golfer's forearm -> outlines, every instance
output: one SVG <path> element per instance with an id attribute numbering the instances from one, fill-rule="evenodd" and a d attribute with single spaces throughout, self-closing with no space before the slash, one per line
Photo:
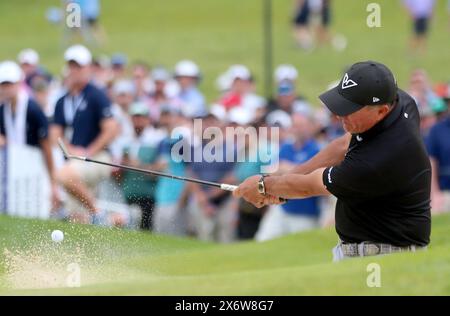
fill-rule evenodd
<path id="1" fill-rule="evenodd" d="M 351 136 L 348 132 L 346 134 L 336 139 L 329 144 L 323 149 L 308 161 L 293 168 L 289 173 L 302 174 L 308 174 L 320 168 L 338 165 L 344 158 L 348 148 L 350 142 Z"/>
<path id="2" fill-rule="evenodd" d="M 321 168 L 308 175 L 292 174 L 269 177 L 265 178 L 265 183 L 266 193 L 273 196 L 286 198 L 288 199 L 303 198 L 320 195 L 328 194 L 322 182 L 322 178 L 323 168 Z"/>

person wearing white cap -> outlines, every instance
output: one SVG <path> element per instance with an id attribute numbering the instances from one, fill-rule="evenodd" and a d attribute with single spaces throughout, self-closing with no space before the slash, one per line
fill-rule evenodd
<path id="1" fill-rule="evenodd" d="M 39 57 L 38 53 L 34 50 L 30 48 L 21 51 L 18 55 L 17 59 L 25 75 L 25 81 L 29 82 L 28 81 L 27 79 L 29 78 L 38 71 L 39 61 Z"/>
<path id="2" fill-rule="evenodd" d="M 155 128 L 151 123 L 149 116 L 149 109 L 146 103 L 140 102 L 136 102 L 130 105 L 129 112 L 133 126 L 133 133 L 127 144 L 123 145 L 121 164 L 152 170 L 159 170 L 164 166 L 157 163 L 160 142 L 166 137 L 166 133 L 161 130 Z M 128 171 L 122 171 L 121 186 L 126 200 L 129 205 L 134 204 L 139 206 L 142 212 L 140 229 L 153 230 L 153 222 L 154 196 L 157 179 L 151 176 L 137 176 L 136 173 Z"/>
<path id="3" fill-rule="evenodd" d="M 182 101 L 180 99 L 169 94 L 170 86 L 169 88 L 170 83 L 171 75 L 164 67 L 159 66 L 152 69 L 151 76 L 154 82 L 154 90 L 145 101 L 148 104 L 150 112 L 150 117 L 153 122 L 157 122 L 160 118 L 161 112 L 165 109 L 171 111 L 173 110 L 180 111 L 183 105 Z"/>
<path id="4" fill-rule="evenodd" d="M 229 91 L 224 94 L 219 100 L 218 103 L 224 106 L 227 111 L 234 107 L 241 106 L 245 104 L 244 100 L 247 95 L 252 93 L 253 86 L 252 83 L 252 76 L 250 70 L 246 66 L 237 64 L 238 65 L 233 65 L 227 70 L 226 77 L 231 84 Z"/>
<path id="5" fill-rule="evenodd" d="M 119 161 L 122 157 L 122 149 L 124 145 L 128 144 L 134 135 L 133 124 L 129 113 L 130 107 L 135 98 L 136 89 L 133 81 L 123 79 L 118 81 L 113 85 L 112 92 L 113 101 L 112 108 L 113 115 L 120 127 L 120 132 L 119 134 L 109 147 L 114 160 Z"/>
<path id="6" fill-rule="evenodd" d="M 48 121 L 45 115 L 38 104 L 21 88 L 21 84 L 24 79 L 24 75 L 21 69 L 15 62 L 9 61 L 5 61 L 0 64 L 0 146 L 5 145 L 26 145 L 36 147 L 41 149 L 46 163 L 52 190 L 52 205 L 56 206 L 58 198 L 53 161 L 49 136 Z"/>
<path id="7" fill-rule="evenodd" d="M 178 98 L 184 103 L 183 107 L 188 109 L 183 111 L 187 116 L 192 118 L 205 116 L 207 112 L 206 110 L 205 99 L 203 95 L 198 88 L 198 84 L 201 77 L 200 69 L 198 67 L 193 61 L 187 60 L 182 60 L 176 64 L 175 69 L 175 77 L 180 87 Z"/>
<path id="8" fill-rule="evenodd" d="M 290 80 L 288 81 L 294 82 L 297 80 L 298 76 L 298 72 L 296 68 L 292 65 L 288 64 L 281 64 L 276 68 L 274 74 L 275 80 L 278 84 L 279 83 L 285 80 Z"/>
<path id="9" fill-rule="evenodd" d="M 74 45 L 66 50 L 64 56 L 68 70 L 66 81 L 68 92 L 58 100 L 56 104 L 52 129 L 52 134 L 56 138 L 62 138 L 71 153 L 75 155 L 91 157 L 103 161 L 111 161 L 110 154 L 105 150 L 119 133 L 119 127 L 113 116 L 110 102 L 105 93 L 90 83 L 91 75 L 90 67 L 92 59 L 91 54 L 87 48 L 81 45 Z M 91 215 L 98 215 L 99 210 L 96 205 L 94 196 L 89 188 L 94 189 L 99 182 L 109 176 L 109 169 L 73 160 L 66 163 L 57 173 L 57 181 L 70 193 L 68 201 L 71 220 L 78 222 L 86 223 L 91 219 L 86 212 L 80 212 L 84 206 Z"/>

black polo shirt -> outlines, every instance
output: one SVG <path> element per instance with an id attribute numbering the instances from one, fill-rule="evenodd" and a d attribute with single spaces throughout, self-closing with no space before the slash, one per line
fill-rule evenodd
<path id="1" fill-rule="evenodd" d="M 336 230 L 342 242 L 355 243 L 367 241 L 392 244 L 398 246 L 407 246 L 411 245 L 426 246 L 430 240 L 431 221 L 430 210 L 431 167 L 419 129 L 419 114 L 414 100 L 406 93 L 399 89 L 398 102 L 387 116 L 368 131 L 352 136 L 349 148 L 344 160 L 337 166 L 326 168 L 323 174 L 323 183 L 331 193 L 337 197 L 336 214 Z"/>

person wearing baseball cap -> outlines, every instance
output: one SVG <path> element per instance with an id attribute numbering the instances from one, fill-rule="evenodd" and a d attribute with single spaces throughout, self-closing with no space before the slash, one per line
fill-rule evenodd
<path id="1" fill-rule="evenodd" d="M 46 164 L 51 184 L 51 189 L 52 207 L 57 203 L 58 197 L 52 154 L 49 135 L 49 126 L 48 121 L 39 104 L 33 99 L 29 95 L 23 88 L 22 83 L 25 77 L 23 72 L 19 66 L 13 61 L 5 61 L 0 63 L 0 147 L 5 145 L 30 146 L 37 148 L 41 150 Z"/>
<path id="2" fill-rule="evenodd" d="M 184 112 L 187 116 L 192 118 L 205 116 L 207 114 L 205 98 L 198 88 L 198 85 L 201 78 L 200 68 L 193 61 L 187 60 L 182 60 L 176 64 L 174 74 L 180 88 L 178 97 L 183 103 Z"/>
<path id="3" fill-rule="evenodd" d="M 90 51 L 82 45 L 75 45 L 68 48 L 64 54 L 67 70 L 67 76 L 65 82 L 68 92 L 59 99 L 56 103 L 52 127 L 52 136 L 63 139 L 72 154 L 90 157 L 104 161 L 110 161 L 111 157 L 107 148 L 119 133 L 119 127 L 113 116 L 111 104 L 106 94 L 91 82 L 91 69 L 92 57 Z M 57 173 L 57 181 L 68 191 L 70 219 L 76 222 L 87 223 L 92 219 L 88 216 L 93 215 L 92 220 L 99 212 L 89 186 L 94 187 L 102 180 L 109 176 L 109 170 L 74 161 L 68 161 Z M 84 206 L 87 212 L 82 212 Z"/>
<path id="4" fill-rule="evenodd" d="M 411 251 L 426 248 L 430 241 L 431 220 L 430 212 L 431 167 L 419 129 L 419 114 L 414 99 L 405 92 L 398 88 L 393 74 L 385 65 L 373 61 L 357 62 L 349 68 L 337 86 L 319 96 L 323 103 L 338 117 L 347 133 L 340 138 L 332 142 L 310 160 L 293 168 L 290 172 L 279 176 L 253 176 L 244 181 L 234 193 L 235 197 L 243 197 L 248 201 L 259 207 L 269 204 L 278 204 L 284 202 L 280 198 L 290 199 L 332 194 L 337 197 L 335 216 L 336 228 L 340 241 L 333 251 L 334 260 L 352 257 L 378 255 L 396 252 Z"/>

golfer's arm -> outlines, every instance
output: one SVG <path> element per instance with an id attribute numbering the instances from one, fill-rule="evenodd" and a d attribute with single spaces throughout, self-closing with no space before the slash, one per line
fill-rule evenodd
<path id="1" fill-rule="evenodd" d="M 325 168 L 320 168 L 306 175 L 296 174 L 289 174 L 278 176 L 274 176 L 266 177 L 264 181 L 267 194 L 278 197 L 282 197 L 287 199 L 304 198 L 313 196 L 326 195 L 330 194 L 323 183 L 322 179 L 322 175 Z"/>
<path id="2" fill-rule="evenodd" d="M 114 139 L 118 135 L 120 128 L 118 124 L 114 118 L 106 118 L 101 123 L 101 132 L 99 136 L 91 143 L 87 149 L 90 156 L 94 156 L 98 153 L 105 149 Z"/>
<path id="3" fill-rule="evenodd" d="M 308 174 L 318 169 L 337 165 L 344 159 L 350 143 L 351 137 L 351 133 L 346 133 L 346 134 L 336 139 L 331 142 L 323 149 L 313 157 L 309 160 L 302 164 L 296 166 L 288 172 L 290 174 Z"/>

